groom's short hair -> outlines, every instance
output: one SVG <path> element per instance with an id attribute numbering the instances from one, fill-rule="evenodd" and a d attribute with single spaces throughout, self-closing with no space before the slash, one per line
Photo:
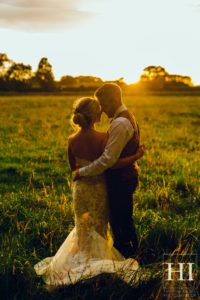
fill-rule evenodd
<path id="1" fill-rule="evenodd" d="M 122 103 L 122 93 L 121 89 L 117 84 L 113 83 L 106 83 L 101 86 L 101 87 L 97 89 L 95 93 L 95 97 L 98 99 L 103 99 L 111 101 L 119 101 L 117 102 Z"/>

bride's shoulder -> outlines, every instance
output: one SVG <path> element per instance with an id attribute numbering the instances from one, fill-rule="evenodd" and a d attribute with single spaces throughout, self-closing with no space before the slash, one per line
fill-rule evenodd
<path id="1" fill-rule="evenodd" d="M 70 144 L 74 142 L 77 138 L 79 134 L 79 132 L 76 132 L 74 133 L 69 136 L 68 137 L 68 144 Z"/>
<path id="2" fill-rule="evenodd" d="M 68 138 L 67 142 L 68 146 L 68 149 L 73 149 L 74 148 L 74 144 L 77 144 L 75 142 L 76 140 L 74 135 L 70 135 Z"/>

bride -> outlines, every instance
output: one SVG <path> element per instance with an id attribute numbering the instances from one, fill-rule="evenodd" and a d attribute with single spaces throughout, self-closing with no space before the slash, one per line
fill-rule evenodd
<path id="1" fill-rule="evenodd" d="M 73 197 L 73 206 L 75 218 L 75 226 L 54 256 L 45 258 L 34 266 L 36 273 L 41 276 L 46 284 L 53 286 L 66 285 L 95 276 L 101 273 L 115 273 L 123 275 L 129 270 L 132 274 L 137 270 L 139 266 L 137 261 L 131 258 L 125 259 L 119 251 L 113 247 L 113 242 L 109 227 L 109 215 L 106 184 L 103 173 L 102 175 L 81 178 L 73 183 L 72 195 Z M 98 102 L 94 99 L 84 97 L 75 102 L 74 111 L 72 118 L 74 124 L 76 124 L 81 128 L 75 134 L 69 137 L 68 146 L 68 157 L 70 166 L 72 171 L 79 167 L 85 166 L 100 157 L 104 150 L 106 143 L 108 137 L 106 133 L 99 132 L 95 130 L 94 124 L 100 120 L 101 114 L 101 108 Z M 120 168 L 131 164 L 143 155 L 143 151 L 140 147 L 138 151 L 135 155 L 118 160 L 114 168 Z"/>

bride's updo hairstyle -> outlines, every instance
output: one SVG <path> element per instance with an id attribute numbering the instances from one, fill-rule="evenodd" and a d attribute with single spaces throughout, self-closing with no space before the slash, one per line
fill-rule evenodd
<path id="1" fill-rule="evenodd" d="M 94 123 L 99 120 L 100 112 L 101 110 L 100 105 L 97 100 L 93 99 L 95 98 L 84 97 L 79 99 L 74 103 L 74 111 L 72 117 L 72 122 L 82 128 L 89 128 L 92 123 Z"/>

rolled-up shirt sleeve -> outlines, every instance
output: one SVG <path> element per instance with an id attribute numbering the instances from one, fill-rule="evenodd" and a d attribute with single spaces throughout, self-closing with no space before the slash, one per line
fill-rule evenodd
<path id="1" fill-rule="evenodd" d="M 83 167 L 79 169 L 79 175 L 82 176 L 94 176 L 102 173 L 107 169 L 112 167 L 117 161 L 118 160 L 123 149 L 132 136 L 133 136 L 134 130 L 129 120 L 125 118 L 121 117 L 114 120 L 111 125 L 108 134 L 109 132 L 109 137 L 104 151 L 102 155 L 96 160 L 87 166 Z"/>

